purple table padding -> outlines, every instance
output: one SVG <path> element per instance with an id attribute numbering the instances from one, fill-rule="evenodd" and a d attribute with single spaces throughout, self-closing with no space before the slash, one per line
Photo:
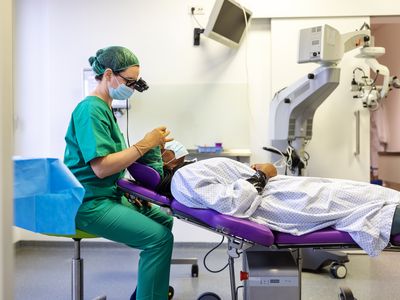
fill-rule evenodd
<path id="1" fill-rule="evenodd" d="M 305 244 L 309 245 L 316 244 L 356 244 L 348 233 L 336 230 L 332 228 L 326 228 L 320 230 L 299 236 L 292 235 L 287 233 L 275 232 L 274 231 L 275 241 L 276 244 L 285 245 L 294 245 Z"/>
<path id="2" fill-rule="evenodd" d="M 221 214 L 211 209 L 198 209 L 185 206 L 174 199 L 172 200 L 153 191 L 157 186 L 160 181 L 160 176 L 158 172 L 147 166 L 137 163 L 133 163 L 128 169 L 129 173 L 141 184 L 139 185 L 126 179 L 122 179 L 118 181 L 118 186 L 123 190 L 147 198 L 160 205 L 170 207 L 175 214 L 190 216 L 197 220 L 223 232 L 229 234 L 266 246 L 270 246 L 274 244 L 281 245 L 327 245 L 356 244 L 348 233 L 339 231 L 332 228 L 328 228 L 320 230 L 307 234 L 299 236 L 291 235 L 287 233 L 273 232 L 265 226 L 248 220 Z M 400 245 L 400 234 L 390 238 L 393 245 Z"/>
<path id="3" fill-rule="evenodd" d="M 227 234 L 243 238 L 261 245 L 270 246 L 274 244 L 274 237 L 272 232 L 268 227 L 248 220 L 221 214 L 211 209 L 206 209 L 190 208 L 181 204 L 177 201 L 173 199 L 171 207 L 174 213 L 178 214 L 182 213 L 190 216 L 205 223 L 211 227 L 219 230 Z"/>

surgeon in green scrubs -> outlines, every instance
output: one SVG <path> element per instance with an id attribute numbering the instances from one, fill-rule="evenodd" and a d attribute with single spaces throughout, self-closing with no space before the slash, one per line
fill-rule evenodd
<path id="1" fill-rule="evenodd" d="M 83 202 L 78 211 L 76 218 L 77 228 L 82 230 L 141 250 L 138 271 L 138 278 L 137 287 L 130 299 L 166 300 L 168 296 L 170 265 L 173 245 L 172 224 L 172 218 L 154 206 L 144 205 L 124 205 L 124 198 L 116 186 L 117 180 L 123 177 L 125 169 L 151 149 L 161 146 L 172 139 L 168 137 L 169 131 L 164 127 L 159 127 L 147 133 L 142 140 L 127 148 L 122 134 L 111 109 L 112 99 L 127 99 L 132 95 L 140 70 L 138 58 L 128 49 L 118 46 L 111 46 L 97 51 L 96 56 L 90 57 L 89 62 L 96 75 L 97 85 L 90 95 L 81 101 L 73 112 L 65 139 L 66 143 L 64 162 L 84 187 L 86 191 Z"/>

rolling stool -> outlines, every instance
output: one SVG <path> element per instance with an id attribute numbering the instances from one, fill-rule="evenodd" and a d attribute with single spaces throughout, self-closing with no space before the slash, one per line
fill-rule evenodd
<path id="1" fill-rule="evenodd" d="M 98 236 L 82 231 L 77 229 L 75 235 L 58 235 L 50 234 L 51 236 L 66 237 L 71 237 L 74 241 L 74 255 L 72 259 L 71 272 L 71 300 L 84 300 L 84 273 L 83 266 L 84 268 L 83 259 L 80 255 L 81 251 L 80 243 L 82 239 L 87 238 L 97 238 Z M 106 296 L 98 296 L 91 300 L 107 300 Z"/>

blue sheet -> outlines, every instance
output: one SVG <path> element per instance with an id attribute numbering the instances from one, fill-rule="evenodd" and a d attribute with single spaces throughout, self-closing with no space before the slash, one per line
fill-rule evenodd
<path id="1" fill-rule="evenodd" d="M 58 159 L 54 158 L 14 158 L 14 222 L 16 226 L 38 233 L 55 234 L 75 234 L 75 216 L 84 196 L 84 189 L 67 167 Z"/>

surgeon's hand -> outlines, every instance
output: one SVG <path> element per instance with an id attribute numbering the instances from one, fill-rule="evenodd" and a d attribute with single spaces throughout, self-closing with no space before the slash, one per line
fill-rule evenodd
<path id="1" fill-rule="evenodd" d="M 133 204 L 137 206 L 139 208 L 141 208 L 146 207 L 151 208 L 152 204 L 149 201 L 138 199 L 137 198 L 135 199 Z"/>
<path id="2" fill-rule="evenodd" d="M 269 163 L 266 163 L 262 164 L 255 164 L 250 167 L 257 171 L 258 170 L 262 172 L 269 178 L 273 177 L 277 175 L 277 170 L 273 164 Z"/>
<path id="3" fill-rule="evenodd" d="M 161 126 L 161 127 L 156 128 L 146 134 L 143 140 L 145 140 L 151 147 L 149 148 L 152 148 L 156 146 L 161 146 L 163 147 L 165 143 L 173 140 L 173 138 L 169 138 L 167 137 L 170 133 L 170 132 L 165 126 Z"/>
<path id="4" fill-rule="evenodd" d="M 156 128 L 146 134 L 144 138 L 134 145 L 134 146 L 140 153 L 142 155 L 152 148 L 159 146 L 163 147 L 165 143 L 173 140 L 174 139 L 167 136 L 171 133 L 170 132 L 165 126 L 161 126 L 161 127 Z"/>
<path id="5" fill-rule="evenodd" d="M 145 200 L 142 200 L 138 198 L 132 198 L 129 193 L 125 193 L 125 196 L 129 203 L 132 203 L 130 204 L 134 205 L 140 209 L 141 208 L 144 206 L 150 208 L 152 207 L 151 203 Z"/>

